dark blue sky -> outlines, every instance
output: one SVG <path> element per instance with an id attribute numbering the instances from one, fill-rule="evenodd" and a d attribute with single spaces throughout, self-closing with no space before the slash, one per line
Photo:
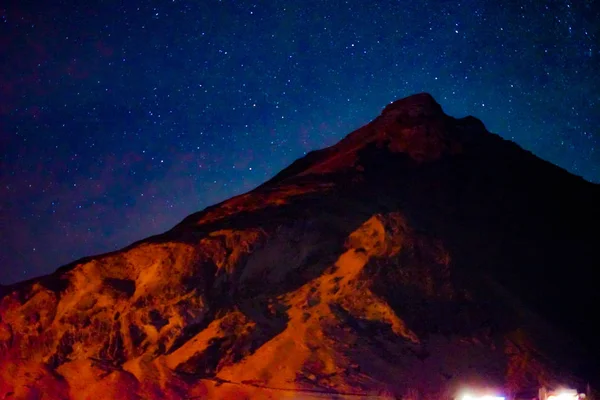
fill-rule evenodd
<path id="1" fill-rule="evenodd" d="M 142 238 L 165 231 L 191 213 L 260 184 L 307 151 L 331 145 L 356 128 L 375 118 L 387 103 L 416 92 L 431 92 L 448 114 L 459 117 L 471 114 L 481 119 L 490 130 L 512 140 L 541 157 L 591 181 L 600 182 L 600 13 L 594 1 L 361 1 L 216 1 L 60 2 L 10 1 L 0 9 L 0 283 L 8 283 L 47 273 L 79 257 L 114 250 Z"/>

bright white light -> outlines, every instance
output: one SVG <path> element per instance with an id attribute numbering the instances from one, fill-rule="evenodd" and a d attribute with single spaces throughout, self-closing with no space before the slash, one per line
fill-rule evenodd
<path id="1" fill-rule="evenodd" d="M 578 400 L 580 397 L 577 392 L 578 391 L 572 390 L 565 390 L 567 391 L 562 391 L 558 393 L 552 394 L 548 396 L 547 400 Z"/>

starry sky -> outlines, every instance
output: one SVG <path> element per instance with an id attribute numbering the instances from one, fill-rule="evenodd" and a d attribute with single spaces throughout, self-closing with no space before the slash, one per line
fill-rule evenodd
<path id="1" fill-rule="evenodd" d="M 0 283 L 5 284 L 45 274 L 79 257 L 115 250 L 145 237 L 165 231 L 193 212 L 255 187 L 310 150 L 326 147 L 377 116 L 386 103 L 420 91 L 430 92 L 450 115 L 460 117 L 471 114 L 481 119 L 490 130 L 590 181 L 600 182 L 600 6 L 592 0 L 520 1 L 473 0 L 457 1 L 270 0 L 134 1 L 10 1 L 0 4 Z"/>

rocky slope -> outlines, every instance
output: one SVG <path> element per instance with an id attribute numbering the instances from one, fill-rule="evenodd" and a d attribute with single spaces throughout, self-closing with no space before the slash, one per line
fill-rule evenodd
<path id="1" fill-rule="evenodd" d="M 567 173 L 489 132 L 474 117 L 455 119 L 446 115 L 430 95 L 419 94 L 389 104 L 376 119 L 329 148 L 308 154 L 256 189 L 192 215 L 166 233 L 145 239 L 117 252 L 83 259 L 58 269 L 54 274 L 0 289 L 0 398 L 37 399 L 325 398 L 449 398 L 467 384 L 495 386 L 509 392 L 544 384 L 579 384 L 597 371 L 593 362 L 600 349 L 586 324 L 598 310 L 598 293 L 593 277 L 596 261 L 599 187 Z"/>

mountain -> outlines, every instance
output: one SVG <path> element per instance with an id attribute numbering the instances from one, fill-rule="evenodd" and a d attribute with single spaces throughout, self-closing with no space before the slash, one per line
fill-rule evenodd
<path id="1" fill-rule="evenodd" d="M 377 118 L 329 148 L 309 153 L 256 189 L 194 214 L 163 234 L 147 238 L 116 252 L 75 261 L 50 275 L 0 288 L 0 398 L 38 399 L 323 398 L 450 398 L 469 385 L 492 387 L 511 392 L 534 389 L 541 385 L 581 385 L 599 373 L 596 362 L 600 349 L 592 325 L 600 304 L 596 281 L 600 187 L 564 171 L 492 133 L 475 117 L 456 119 L 447 115 L 429 94 L 418 94 L 390 103 Z"/>

